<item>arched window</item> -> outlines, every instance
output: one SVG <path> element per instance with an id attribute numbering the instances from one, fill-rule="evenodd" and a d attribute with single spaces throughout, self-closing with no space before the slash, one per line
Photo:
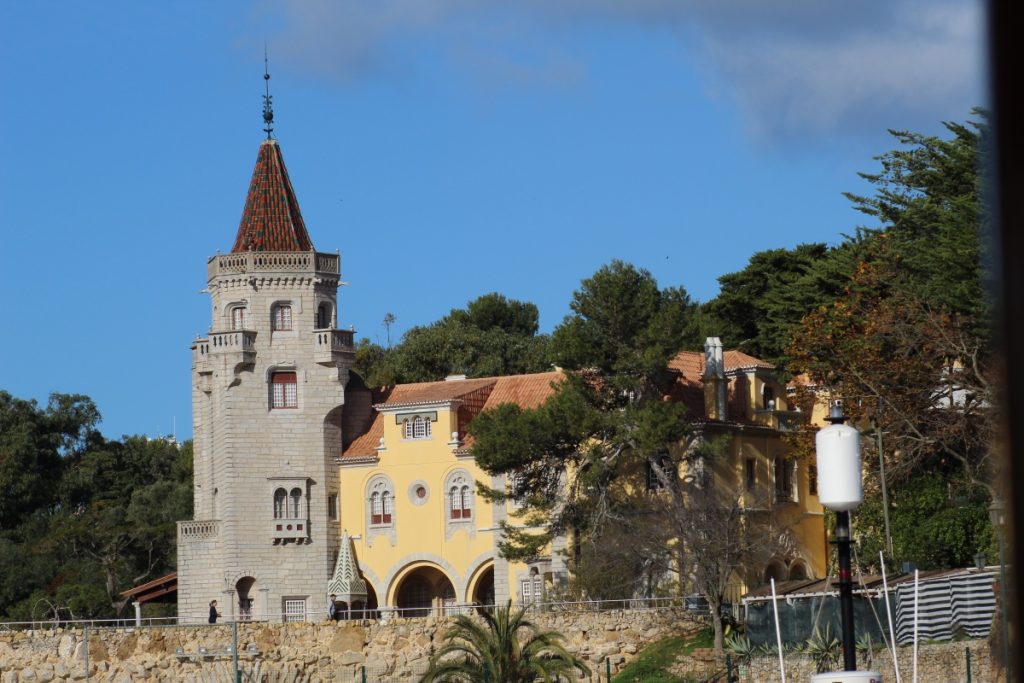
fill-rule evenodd
<path id="1" fill-rule="evenodd" d="M 474 492 L 465 473 L 459 472 L 449 477 L 447 490 L 449 501 L 449 520 L 469 520 L 472 516 L 473 500 Z"/>
<path id="2" fill-rule="evenodd" d="M 284 488 L 278 488 L 274 494 L 274 519 L 283 519 L 286 515 L 286 502 L 287 494 Z"/>
<path id="3" fill-rule="evenodd" d="M 430 438 L 432 431 L 432 421 L 429 416 L 416 415 L 402 420 L 403 434 L 403 438 L 408 439 L 419 439 Z"/>
<path id="4" fill-rule="evenodd" d="M 271 408 L 276 409 L 292 409 L 297 408 L 297 374 L 294 372 L 277 372 L 272 374 L 271 383 Z"/>
<path id="5" fill-rule="evenodd" d="M 291 500 L 291 517 L 297 519 L 301 517 L 301 512 L 302 490 L 296 487 L 292 489 L 290 496 Z"/>
<path id="6" fill-rule="evenodd" d="M 393 482 L 385 475 L 379 474 L 371 478 L 367 485 L 365 497 L 367 527 L 366 532 L 370 538 L 376 533 L 388 531 L 394 527 L 395 521 L 395 491 Z"/>
<path id="7" fill-rule="evenodd" d="M 247 310 L 245 306 L 236 306 L 231 309 L 231 330 L 240 330 L 247 329 L 248 319 Z"/>
<path id="8" fill-rule="evenodd" d="M 272 310 L 272 329 L 278 331 L 293 329 L 292 324 L 292 308 L 290 304 L 276 304 Z"/>

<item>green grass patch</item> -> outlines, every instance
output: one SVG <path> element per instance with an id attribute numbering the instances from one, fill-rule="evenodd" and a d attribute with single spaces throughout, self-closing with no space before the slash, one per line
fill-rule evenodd
<path id="1" fill-rule="evenodd" d="M 692 638 L 672 637 L 660 640 L 650 645 L 640 652 L 638 657 L 613 678 L 613 683 L 685 683 L 684 679 L 671 675 L 667 670 L 679 656 L 690 654 L 694 649 L 713 647 L 713 633 L 709 630 L 704 630 Z"/>

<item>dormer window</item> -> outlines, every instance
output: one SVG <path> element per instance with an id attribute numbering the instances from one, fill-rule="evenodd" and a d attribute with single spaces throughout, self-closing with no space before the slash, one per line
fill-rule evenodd
<path id="1" fill-rule="evenodd" d="M 430 437 L 432 432 L 432 421 L 430 416 L 426 415 L 417 415 L 413 416 L 404 416 L 402 420 L 403 432 L 403 438 L 408 439 L 425 439 Z"/>
<path id="2" fill-rule="evenodd" d="M 271 383 L 271 409 L 293 409 L 297 408 L 297 376 L 295 372 L 277 372 L 272 374 Z"/>
<path id="3" fill-rule="evenodd" d="M 272 310 L 272 328 L 276 331 L 293 330 L 292 315 L 292 308 L 290 304 L 276 304 Z"/>

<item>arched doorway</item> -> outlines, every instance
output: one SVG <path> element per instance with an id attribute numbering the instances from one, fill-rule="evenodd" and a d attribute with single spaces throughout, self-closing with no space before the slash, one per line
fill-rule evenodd
<path id="1" fill-rule="evenodd" d="M 252 613 L 253 599 L 251 596 L 253 587 L 255 583 L 255 578 L 246 576 L 237 581 L 235 587 L 238 604 L 239 621 L 248 621 L 252 620 Z"/>
<path id="2" fill-rule="evenodd" d="M 789 571 L 789 580 L 805 580 L 809 578 L 809 572 L 806 563 L 799 559 L 797 559 L 791 563 Z"/>
<path id="3" fill-rule="evenodd" d="M 776 584 L 787 579 L 787 571 L 786 567 L 782 562 L 776 561 L 772 561 L 767 566 L 764 573 L 764 584 L 769 584 L 773 578 Z"/>
<path id="4" fill-rule="evenodd" d="M 494 574 L 494 570 L 493 565 L 487 568 L 481 573 L 474 586 L 472 597 L 472 602 L 481 606 L 493 606 L 495 601 Z"/>
<path id="5" fill-rule="evenodd" d="M 447 607 L 454 606 L 456 601 L 454 588 L 451 582 L 443 572 L 433 567 L 420 567 L 409 573 L 398 587 L 396 604 L 402 617 L 420 617 L 444 614 Z"/>

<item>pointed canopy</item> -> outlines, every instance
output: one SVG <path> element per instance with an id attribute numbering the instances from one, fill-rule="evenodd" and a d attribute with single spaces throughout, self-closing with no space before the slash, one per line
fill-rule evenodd
<path id="1" fill-rule="evenodd" d="M 249 251 L 312 251 L 313 247 L 302 218 L 297 200 L 288 175 L 277 140 L 269 139 L 261 143 L 241 221 L 231 253 Z"/>
<path id="2" fill-rule="evenodd" d="M 351 539 L 348 533 L 344 532 L 341 538 L 339 551 L 333 576 L 328 585 L 328 593 L 336 595 L 339 601 L 346 602 L 350 609 L 353 602 L 365 602 L 367 598 L 367 585 L 365 581 L 360 575 Z"/>

